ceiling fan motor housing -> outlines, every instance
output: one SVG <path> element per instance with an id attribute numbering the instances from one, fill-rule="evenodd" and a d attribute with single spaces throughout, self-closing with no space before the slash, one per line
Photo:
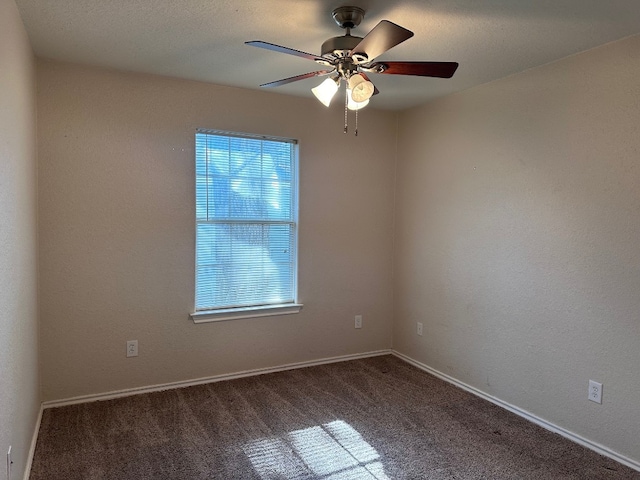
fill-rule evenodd
<path id="1" fill-rule="evenodd" d="M 346 57 L 352 49 L 356 47 L 363 38 L 349 35 L 333 37 L 323 42 L 321 49 L 321 55 L 337 58 Z"/>
<path id="2" fill-rule="evenodd" d="M 365 12 L 363 9 L 353 6 L 341 6 L 332 11 L 332 16 L 334 20 L 341 28 L 346 29 L 346 35 L 331 38 L 324 42 L 321 48 L 321 55 L 336 59 L 348 57 L 350 52 L 359 44 L 362 39 L 361 37 L 351 36 L 350 30 L 358 26 L 364 18 Z M 356 64 L 367 62 L 367 56 L 363 53 L 353 53 L 351 56 Z"/>

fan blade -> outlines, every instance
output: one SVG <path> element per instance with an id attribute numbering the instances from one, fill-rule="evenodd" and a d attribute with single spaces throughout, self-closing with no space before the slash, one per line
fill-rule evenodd
<path id="1" fill-rule="evenodd" d="M 297 81 L 318 76 L 327 75 L 333 73 L 334 70 L 326 70 L 322 71 L 317 71 L 299 75 L 267 83 L 260 85 L 260 87 L 276 87 Z"/>
<path id="2" fill-rule="evenodd" d="M 354 63 L 364 63 L 369 62 L 383 53 L 413 36 L 413 32 L 391 22 L 386 20 L 382 20 L 352 49 L 349 55 L 351 56 L 355 55 Z M 365 54 L 367 59 L 359 59 L 357 54 Z"/>
<path id="3" fill-rule="evenodd" d="M 367 75 L 363 72 L 359 72 L 362 77 L 367 81 L 371 81 Z M 376 95 L 380 93 L 377 87 L 374 84 L 374 91 L 372 95 Z"/>
<path id="4" fill-rule="evenodd" d="M 261 41 L 246 41 L 245 44 L 281 53 L 285 53 L 314 61 L 320 61 L 324 64 L 328 64 L 327 60 L 319 56 L 315 55 L 309 53 L 270 43 Z"/>
<path id="5" fill-rule="evenodd" d="M 381 62 L 372 64 L 370 68 L 374 69 L 382 67 L 381 70 L 375 73 L 402 75 L 410 75 L 430 77 L 451 78 L 460 64 L 456 62 Z"/>

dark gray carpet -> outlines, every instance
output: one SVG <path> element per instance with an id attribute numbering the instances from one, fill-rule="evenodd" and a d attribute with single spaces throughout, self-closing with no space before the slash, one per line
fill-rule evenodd
<path id="1" fill-rule="evenodd" d="M 382 356 L 118 399 L 50 409 L 44 411 L 30 480 L 51 479 L 310 479 L 334 480 L 463 479 L 640 479 L 640 473 L 599 455 L 429 375 L 392 356 Z"/>

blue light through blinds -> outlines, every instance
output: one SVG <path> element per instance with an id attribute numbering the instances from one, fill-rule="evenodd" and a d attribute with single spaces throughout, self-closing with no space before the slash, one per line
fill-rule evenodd
<path id="1" fill-rule="evenodd" d="M 196 134 L 196 311 L 275 305 L 294 303 L 296 299 L 297 189 L 296 155 L 297 146 L 295 141 L 200 130 Z"/>

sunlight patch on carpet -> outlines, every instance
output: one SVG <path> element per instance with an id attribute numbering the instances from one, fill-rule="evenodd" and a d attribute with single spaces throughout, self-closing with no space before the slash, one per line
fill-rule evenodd
<path id="1" fill-rule="evenodd" d="M 250 442 L 242 448 L 261 479 L 268 480 L 286 478 L 310 478 L 328 480 L 391 480 L 386 476 L 378 453 L 354 428 L 344 421 L 338 420 L 326 424 L 293 431 L 283 437 L 259 439 Z"/>

